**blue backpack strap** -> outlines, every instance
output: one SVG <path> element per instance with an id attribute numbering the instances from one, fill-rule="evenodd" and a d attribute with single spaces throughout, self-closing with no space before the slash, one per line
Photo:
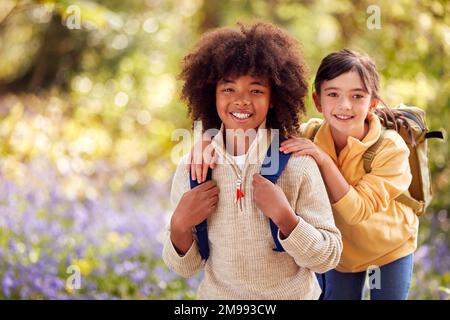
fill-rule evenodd
<path id="1" fill-rule="evenodd" d="M 267 151 L 266 156 L 261 168 L 261 175 L 270 181 L 275 184 L 283 171 L 291 155 L 278 151 L 278 147 L 277 145 L 278 157 L 272 158 L 271 152 L 272 144 Z M 196 229 L 199 248 L 200 254 L 202 259 L 207 260 L 209 256 L 209 247 L 207 229 L 207 220 L 205 220 L 194 228 Z M 284 249 L 278 239 L 278 226 L 270 219 L 270 224 L 271 232 L 275 245 L 274 251 L 283 252 Z M 190 185 L 192 189 L 199 185 L 197 180 L 192 180 L 190 173 Z M 210 181 L 212 172 L 210 168 L 208 168 L 207 176 L 205 181 Z M 271 168 L 275 165 L 275 169 Z"/>
<path id="2" fill-rule="evenodd" d="M 205 219 L 204 221 L 199 224 L 195 226 L 198 242 L 200 254 L 202 259 L 207 260 L 209 256 L 209 248 L 207 228 L 207 220 Z M 191 189 L 192 189 L 198 186 L 200 184 L 196 181 L 198 180 L 193 180 L 191 176 L 191 172 L 190 174 L 189 172 L 190 184 Z M 204 182 L 211 180 L 212 173 L 212 169 L 208 168 L 207 176 L 205 181 Z"/>
<path id="3" fill-rule="evenodd" d="M 266 157 L 261 168 L 261 175 L 270 181 L 275 184 L 283 171 L 292 153 L 285 154 L 279 150 L 279 145 L 276 149 L 278 152 L 278 160 L 276 156 L 272 158 L 271 152 L 272 146 L 271 144 L 267 150 Z M 270 218 L 270 224 L 271 232 L 275 245 L 274 251 L 281 252 L 285 251 L 278 239 L 278 227 Z M 272 166 L 276 166 L 273 170 Z"/>

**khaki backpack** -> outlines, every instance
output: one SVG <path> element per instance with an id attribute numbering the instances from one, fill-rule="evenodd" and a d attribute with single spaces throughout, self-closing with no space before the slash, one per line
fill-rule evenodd
<path id="1" fill-rule="evenodd" d="M 378 149 L 382 143 L 387 129 L 392 129 L 397 131 L 405 141 L 410 151 L 409 160 L 410 168 L 412 176 L 412 181 L 407 192 L 400 195 L 394 199 L 412 208 L 415 213 L 419 216 L 424 213 L 432 198 L 431 177 L 429 167 L 427 139 L 432 138 L 444 139 L 442 131 L 429 131 L 426 125 L 425 118 L 425 111 L 417 107 L 410 107 L 403 104 L 396 108 L 377 108 L 375 114 L 378 116 L 383 127 L 380 137 L 374 145 L 367 149 L 363 156 L 364 162 L 364 168 L 366 173 L 371 173 L 371 165 Z M 314 129 L 312 141 L 320 126 L 319 123 Z"/>

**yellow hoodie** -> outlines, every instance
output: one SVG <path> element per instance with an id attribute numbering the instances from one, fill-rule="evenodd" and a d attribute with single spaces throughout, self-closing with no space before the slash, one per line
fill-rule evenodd
<path id="1" fill-rule="evenodd" d="M 351 187 L 346 195 L 332 206 L 336 224 L 342 234 L 343 246 L 343 251 L 340 262 L 336 269 L 341 272 L 358 272 L 366 270 L 370 266 L 383 266 L 415 251 L 417 246 L 418 218 L 410 208 L 394 200 L 399 195 L 407 190 L 412 178 L 408 161 L 409 153 L 408 147 L 399 134 L 393 130 L 387 130 L 384 139 L 373 160 L 371 173 L 366 174 L 363 165 L 363 153 L 378 140 L 382 128 L 378 117 L 373 117 L 369 124 L 369 131 L 362 141 L 352 137 L 348 138 L 346 146 L 337 157 L 330 128 L 327 122 L 319 119 L 312 119 L 301 125 L 301 131 L 303 136 L 310 138 L 318 122 L 322 124 L 314 139 L 314 143 L 327 153 L 333 160 Z"/>

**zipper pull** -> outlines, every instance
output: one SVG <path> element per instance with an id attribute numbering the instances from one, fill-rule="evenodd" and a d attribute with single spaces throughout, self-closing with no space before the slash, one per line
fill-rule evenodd
<path id="1" fill-rule="evenodd" d="M 236 183 L 236 198 L 235 202 L 238 202 L 243 196 L 244 198 L 244 194 L 241 189 L 241 185 L 242 181 L 240 176 L 239 176 Z"/>

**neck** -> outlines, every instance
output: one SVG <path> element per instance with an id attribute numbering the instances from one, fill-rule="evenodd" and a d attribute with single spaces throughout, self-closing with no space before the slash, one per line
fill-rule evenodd
<path id="1" fill-rule="evenodd" d="M 369 126 L 367 122 L 364 122 L 364 124 L 362 128 L 358 130 L 356 130 L 352 133 L 349 135 L 342 134 L 330 127 L 332 136 L 333 138 L 337 157 L 340 153 L 346 146 L 348 137 L 351 136 L 356 139 L 361 140 L 359 141 L 363 140 L 367 133 L 369 129 Z"/>
<path id="2" fill-rule="evenodd" d="M 250 146 L 256 137 L 256 134 L 252 134 L 239 129 L 235 130 L 224 130 L 224 140 L 227 152 L 233 156 L 237 156 L 242 155 L 247 153 Z M 248 130 L 253 133 L 257 131 L 254 130 Z"/>

